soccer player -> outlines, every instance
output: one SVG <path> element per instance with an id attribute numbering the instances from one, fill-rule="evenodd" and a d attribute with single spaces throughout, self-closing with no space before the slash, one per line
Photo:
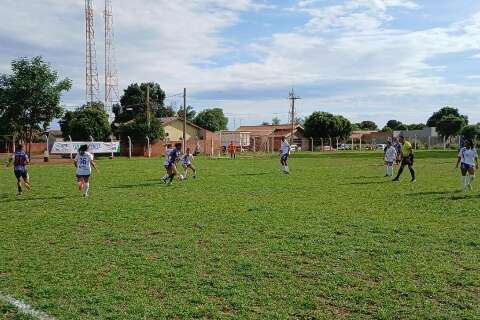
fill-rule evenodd
<path id="1" fill-rule="evenodd" d="M 193 159 L 193 156 L 190 151 L 190 147 L 186 149 L 186 153 L 182 158 L 182 164 L 184 171 L 183 176 L 182 174 L 182 179 L 186 179 L 188 174 L 188 169 L 192 170 L 193 174 L 193 178 L 196 178 L 196 170 L 195 165 L 194 167 L 192 163 Z"/>
<path id="2" fill-rule="evenodd" d="M 228 151 L 230 155 L 230 159 L 236 159 L 236 146 L 232 140 L 228 146 Z"/>
<path id="3" fill-rule="evenodd" d="M 384 156 L 385 170 L 385 177 L 392 177 L 393 175 L 393 166 L 397 158 L 397 153 L 396 149 L 392 145 L 391 141 L 387 141 L 387 146 L 385 150 Z"/>
<path id="4" fill-rule="evenodd" d="M 170 144 L 166 144 L 165 147 L 165 160 L 164 165 L 167 165 L 168 163 L 168 159 L 169 155 L 172 150 L 172 145 Z M 166 180 L 169 176 L 167 172 L 161 179 L 164 182 L 166 182 Z"/>
<path id="5" fill-rule="evenodd" d="M 92 171 L 92 167 L 98 170 L 92 154 L 88 152 L 88 145 L 81 145 L 76 156 L 74 160 L 74 165 L 76 168 L 76 174 L 79 191 L 83 191 L 83 197 L 89 197 L 89 189 L 90 185 L 89 181 Z"/>
<path id="6" fill-rule="evenodd" d="M 399 178 L 403 172 L 405 166 L 408 166 L 411 176 L 411 182 L 416 182 L 416 178 L 414 169 L 413 168 L 414 161 L 413 148 L 410 142 L 407 141 L 404 136 L 400 136 L 399 141 L 402 146 L 401 151 L 401 165 L 396 177 L 392 180 L 395 181 L 399 181 Z"/>
<path id="7" fill-rule="evenodd" d="M 280 160 L 282 167 L 283 171 L 285 174 L 289 174 L 288 158 L 290 153 L 290 146 L 288 142 L 285 138 L 285 136 L 282 136 L 281 140 L 280 153 Z"/>
<path id="8" fill-rule="evenodd" d="M 164 166 L 167 172 L 168 176 L 166 179 L 161 179 L 170 186 L 174 178 L 178 173 L 176 165 L 180 159 L 182 145 L 181 143 L 177 143 L 176 145 L 175 143 L 175 148 L 171 150 L 165 162 Z"/>
<path id="9" fill-rule="evenodd" d="M 465 147 L 461 148 L 458 157 L 456 168 L 458 168 L 460 163 L 461 173 L 461 187 L 464 192 L 468 189 L 472 190 L 472 183 L 475 178 L 475 169 L 479 169 L 478 155 L 476 150 L 472 141 L 468 140 L 465 143 Z"/>
<path id="10" fill-rule="evenodd" d="M 399 143 L 397 138 L 395 136 L 393 139 L 393 144 L 392 144 L 395 149 L 397 153 L 397 158 L 395 160 L 395 164 L 398 165 L 400 164 L 401 160 L 401 148 L 402 148 L 400 143 Z"/>
<path id="11" fill-rule="evenodd" d="M 29 156 L 24 152 L 24 148 L 21 144 L 17 146 L 16 151 L 13 156 L 9 160 L 7 166 L 9 166 L 13 160 L 14 166 L 14 174 L 17 180 L 17 188 L 18 192 L 17 195 L 22 195 L 22 181 L 27 190 L 31 190 L 31 185 L 29 179 L 29 175 L 26 167 L 29 162 Z"/>

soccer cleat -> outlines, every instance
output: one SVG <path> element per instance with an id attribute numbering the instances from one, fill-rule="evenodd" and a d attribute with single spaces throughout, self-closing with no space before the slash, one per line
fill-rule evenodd
<path id="1" fill-rule="evenodd" d="M 412 179 L 411 182 L 412 183 L 416 183 L 416 179 Z"/>
<path id="2" fill-rule="evenodd" d="M 15 195 L 20 196 L 22 195 L 22 192 L 16 192 L 18 193 Z"/>
<path id="3" fill-rule="evenodd" d="M 391 181 L 395 182 L 399 182 L 400 181 L 399 178 L 395 178 Z"/>

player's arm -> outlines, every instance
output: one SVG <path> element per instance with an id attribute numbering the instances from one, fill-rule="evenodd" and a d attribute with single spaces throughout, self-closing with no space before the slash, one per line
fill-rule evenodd
<path id="1" fill-rule="evenodd" d="M 90 162 L 92 167 L 96 170 L 98 171 L 98 168 L 95 161 L 94 160 L 90 160 L 92 161 Z"/>
<path id="2" fill-rule="evenodd" d="M 461 161 L 461 155 L 459 154 L 457 158 L 456 168 L 458 168 Z"/>

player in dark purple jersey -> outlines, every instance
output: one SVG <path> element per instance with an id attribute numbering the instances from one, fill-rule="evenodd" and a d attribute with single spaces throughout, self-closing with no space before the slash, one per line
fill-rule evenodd
<path id="1" fill-rule="evenodd" d="M 166 179 L 161 179 L 166 183 L 171 184 L 174 178 L 178 173 L 176 165 L 180 160 L 182 145 L 181 143 L 177 143 L 176 145 L 175 143 L 175 148 L 170 151 L 166 160 L 164 166 L 167 172 L 168 176 Z"/>
<path id="2" fill-rule="evenodd" d="M 16 151 L 13 156 L 9 160 L 7 167 L 13 162 L 14 166 L 14 173 L 17 180 L 17 185 L 18 191 L 17 195 L 22 195 L 22 181 L 27 190 L 31 190 L 31 184 L 30 184 L 28 172 L 26 167 L 29 162 L 28 155 L 24 151 L 23 145 L 18 145 Z"/>

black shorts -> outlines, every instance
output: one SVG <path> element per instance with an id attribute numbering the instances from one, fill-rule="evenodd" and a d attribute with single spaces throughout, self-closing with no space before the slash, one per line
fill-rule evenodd
<path id="1" fill-rule="evenodd" d="M 18 181 L 21 178 L 23 178 L 23 180 L 27 180 L 28 178 L 28 174 L 27 170 L 14 170 L 15 177 L 16 177 Z"/>
<path id="2" fill-rule="evenodd" d="M 413 166 L 414 162 L 414 156 L 412 155 L 408 155 L 410 156 L 404 157 L 402 159 L 402 166 Z"/>

